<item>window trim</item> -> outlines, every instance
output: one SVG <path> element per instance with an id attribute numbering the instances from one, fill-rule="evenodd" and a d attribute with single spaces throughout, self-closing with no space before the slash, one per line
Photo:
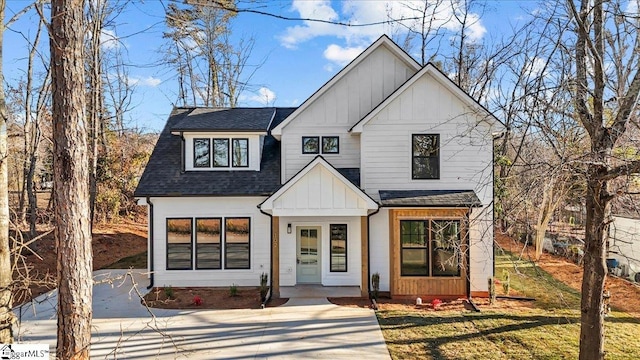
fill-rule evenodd
<path id="1" fill-rule="evenodd" d="M 321 141 L 319 136 L 302 136 L 302 143 L 301 141 L 302 149 L 302 154 L 319 154 L 321 149 Z M 316 139 L 317 141 L 318 146 L 316 151 L 305 151 L 305 139 Z"/>
<path id="2" fill-rule="evenodd" d="M 165 267 L 167 271 L 175 271 L 194 270 L 194 245 L 193 247 L 194 239 L 194 235 L 193 231 L 194 219 L 193 217 L 167 217 L 165 220 L 165 246 L 166 244 L 165 253 Z M 191 225 L 190 238 L 190 268 L 171 268 L 169 265 L 169 238 L 168 234 L 169 232 L 169 228 L 168 224 L 170 220 L 189 220 Z"/>
<path id="3" fill-rule="evenodd" d="M 411 136 L 411 144 L 410 148 L 411 160 L 411 180 L 439 180 L 441 175 L 440 168 L 440 155 L 441 149 L 440 134 L 430 133 L 412 133 Z M 438 144 L 437 155 L 428 157 L 424 156 L 415 156 L 413 152 L 414 152 L 414 142 L 416 136 L 436 136 Z M 415 158 L 427 159 L 436 158 L 437 160 L 437 176 L 433 177 L 417 177 L 415 173 Z"/>
<path id="4" fill-rule="evenodd" d="M 193 138 L 193 167 L 198 169 L 205 168 L 210 168 L 212 164 L 211 157 L 212 159 L 212 149 L 211 144 L 212 146 L 211 138 Z M 199 141 L 203 141 L 203 140 L 207 142 L 209 151 L 208 152 L 207 161 L 206 165 L 197 165 L 196 160 L 197 162 L 196 149 L 196 142 Z"/>
<path id="5" fill-rule="evenodd" d="M 335 273 L 343 273 L 348 272 L 348 253 L 349 255 L 348 246 L 348 224 L 345 223 L 341 224 L 329 224 L 329 256 L 330 264 L 329 271 Z M 345 258 L 344 270 L 333 270 L 333 248 L 332 241 L 334 240 L 332 237 L 332 226 L 343 226 L 344 228 L 345 239 L 344 260 Z"/>
<path id="6" fill-rule="evenodd" d="M 230 154 L 231 154 L 230 150 L 231 144 L 230 146 L 231 139 L 229 138 L 212 138 L 212 153 L 211 151 L 212 158 L 211 167 L 214 168 L 227 168 L 231 167 Z M 216 165 L 215 160 L 215 141 L 218 140 L 226 140 L 227 144 L 226 143 L 227 153 L 227 164 L 226 166 L 220 165 Z"/>
<path id="7" fill-rule="evenodd" d="M 247 168 L 250 166 L 249 149 L 249 139 L 247 138 L 241 138 L 237 137 L 239 138 L 231 138 L 231 152 L 230 156 L 231 160 L 230 165 L 233 168 Z M 234 159 L 235 151 L 235 142 L 242 140 L 246 141 L 246 165 L 237 165 L 237 167 L 234 163 L 235 157 Z"/>
<path id="8" fill-rule="evenodd" d="M 321 145 L 320 143 L 321 147 L 322 154 L 339 154 L 340 152 L 340 136 L 322 136 Z M 335 138 L 336 140 L 336 151 L 325 151 L 324 147 L 325 143 L 324 144 L 325 139 L 333 139 Z"/>
<path id="9" fill-rule="evenodd" d="M 462 256 L 468 253 L 467 238 L 469 233 L 467 229 L 468 223 L 466 217 L 457 217 L 436 216 L 425 218 L 417 218 L 405 217 L 398 219 L 397 225 L 398 229 L 399 249 L 400 253 L 399 272 L 401 277 L 418 277 L 434 279 L 451 279 L 460 278 L 464 275 L 463 268 L 465 266 L 466 256 Z M 432 221 L 458 221 L 459 225 L 459 242 L 460 250 L 457 255 L 458 259 L 458 273 L 455 275 L 433 275 L 433 244 L 434 243 Z M 428 226 L 427 231 L 428 238 L 426 247 L 415 247 L 412 249 L 426 249 L 427 255 L 427 275 L 413 274 L 403 274 L 403 249 L 401 227 L 402 221 L 420 221 L 427 222 Z"/>
<path id="10" fill-rule="evenodd" d="M 232 216 L 230 217 L 224 217 L 224 267 L 222 267 L 226 270 L 251 270 L 251 242 L 252 234 L 251 217 L 244 217 L 240 216 L 236 217 Z M 249 229 L 247 246 L 248 244 L 248 260 L 247 267 L 228 267 L 227 254 L 227 244 L 228 246 L 227 237 L 227 219 L 248 219 L 248 229 Z"/>
<path id="11" fill-rule="evenodd" d="M 193 222 L 194 226 L 193 236 L 195 245 L 194 248 L 195 270 L 222 270 L 223 268 L 222 258 L 223 246 L 223 217 L 195 217 Z M 218 258 L 219 262 L 219 267 L 200 267 L 198 264 L 198 249 L 197 247 L 198 243 L 197 239 L 198 229 L 197 225 L 199 220 L 220 220 L 220 249 Z"/>

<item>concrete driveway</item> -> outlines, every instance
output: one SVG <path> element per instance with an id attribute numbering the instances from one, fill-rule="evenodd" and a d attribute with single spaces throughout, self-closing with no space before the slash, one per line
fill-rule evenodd
<path id="1" fill-rule="evenodd" d="M 94 287 L 94 314 L 91 358 L 146 359 L 152 358 L 167 359 L 183 358 L 188 359 L 282 359 L 313 358 L 320 359 L 365 358 L 369 360 L 390 358 L 374 312 L 370 310 L 341 307 L 331 304 L 325 299 L 292 299 L 284 306 L 259 310 L 167 310 L 151 309 L 152 314 L 141 304 L 136 289 L 144 294 L 147 282 L 146 277 L 140 270 L 134 270 L 131 276 L 123 276 L 128 271 L 120 270 L 104 270 L 93 273 L 97 283 Z M 16 329 L 19 342 L 49 343 L 54 352 L 56 340 L 56 324 L 55 313 L 56 295 L 55 291 L 13 311 L 22 319 Z"/>

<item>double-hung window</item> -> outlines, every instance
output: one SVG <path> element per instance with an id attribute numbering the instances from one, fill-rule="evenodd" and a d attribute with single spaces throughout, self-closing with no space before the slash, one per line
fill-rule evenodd
<path id="1" fill-rule="evenodd" d="M 440 147 L 440 136 L 437 134 L 412 134 L 412 179 L 440 179 L 440 163 L 439 159 Z"/>
<path id="2" fill-rule="evenodd" d="M 347 224 L 330 224 L 330 272 L 347 272 Z"/>

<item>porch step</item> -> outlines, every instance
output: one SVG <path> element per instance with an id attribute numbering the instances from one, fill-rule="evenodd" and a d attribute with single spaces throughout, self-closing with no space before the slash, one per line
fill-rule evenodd
<path id="1" fill-rule="evenodd" d="M 285 298 L 316 298 L 339 297 L 360 297 L 360 287 L 356 286 L 325 286 L 313 284 L 302 284 L 294 286 L 280 286 L 280 297 Z"/>

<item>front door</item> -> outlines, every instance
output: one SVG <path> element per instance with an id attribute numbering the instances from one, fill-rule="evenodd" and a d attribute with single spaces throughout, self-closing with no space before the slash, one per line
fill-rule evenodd
<path id="1" fill-rule="evenodd" d="M 321 283 L 320 250 L 320 227 L 297 227 L 297 265 L 296 267 L 297 283 Z"/>

